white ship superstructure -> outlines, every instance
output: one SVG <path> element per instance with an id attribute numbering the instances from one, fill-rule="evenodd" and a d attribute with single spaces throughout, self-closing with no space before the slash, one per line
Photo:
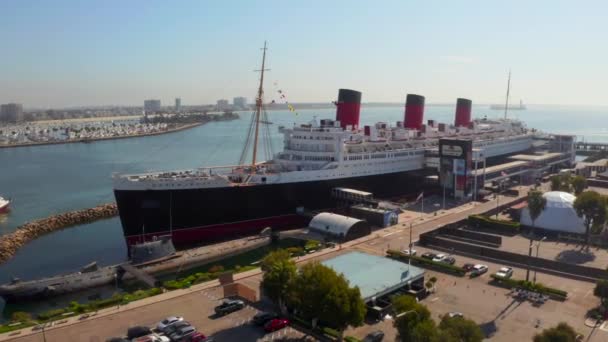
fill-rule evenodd
<path id="1" fill-rule="evenodd" d="M 437 147 L 440 138 L 461 138 L 474 140 L 474 148 L 482 153 L 486 158 L 513 153 L 529 149 L 532 144 L 533 136 L 520 121 L 506 119 L 490 120 L 484 119 L 472 121 L 468 127 L 457 127 L 450 125 L 429 123 L 423 131 L 405 128 L 401 122 L 393 126 L 383 121 L 362 129 L 342 128 L 339 121 L 326 119 L 288 128 L 279 128 L 284 136 L 283 151 L 276 154 L 273 159 L 256 165 L 255 170 L 250 166 L 220 167 L 212 167 L 193 170 L 135 175 L 124 175 L 115 177 L 115 188 L 129 190 L 151 190 L 184 189 L 204 187 L 247 186 L 326 180 L 420 170 L 426 166 L 426 151 Z"/>

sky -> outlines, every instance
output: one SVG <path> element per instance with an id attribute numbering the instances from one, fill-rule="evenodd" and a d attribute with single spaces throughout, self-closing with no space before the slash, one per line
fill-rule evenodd
<path id="1" fill-rule="evenodd" d="M 424 94 L 428 103 L 453 103 L 457 97 L 471 98 L 474 103 L 499 103 L 504 101 L 508 69 L 512 70 L 512 100 L 531 104 L 608 105 L 606 83 L 608 79 L 608 1 L 405 1 L 309 0 L 305 1 L 103 0 L 1 0 L 0 8 L 0 103 L 17 102 L 28 108 L 67 107 L 93 105 L 142 105 L 144 99 L 157 98 L 167 105 L 180 96 L 184 105 L 215 103 L 217 99 L 244 96 L 252 99 L 255 95 L 259 75 L 253 72 L 261 62 L 261 45 L 268 40 L 266 99 L 274 98 L 278 89 L 285 91 L 290 102 L 330 102 L 336 99 L 339 87 L 363 92 L 363 102 L 403 102 L 407 93 Z"/>

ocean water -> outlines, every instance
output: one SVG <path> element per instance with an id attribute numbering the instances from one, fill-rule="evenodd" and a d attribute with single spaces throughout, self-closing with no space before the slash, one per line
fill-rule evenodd
<path id="1" fill-rule="evenodd" d="M 233 165 L 238 163 L 251 117 L 249 113 L 241 113 L 241 118 L 233 121 L 214 122 L 188 130 L 163 135 L 98 142 L 0 149 L 0 195 L 12 198 L 12 210 L 8 215 L 0 216 L 0 235 L 9 233 L 25 222 L 61 212 L 91 207 L 103 203 L 113 201 L 111 176 L 113 172 L 136 172 L 183 169 L 214 165 Z M 8 282 L 12 277 L 28 279 L 75 271 L 93 260 L 102 265 L 117 263 L 126 259 L 127 254 L 118 217 L 64 230 L 41 237 L 22 248 L 14 258 L 0 266 L 0 283 Z M 575 134 L 589 141 L 608 141 L 608 107 L 529 106 L 528 110 L 511 112 L 510 116 L 524 121 L 528 126 L 548 132 Z M 335 110 L 328 108 L 316 110 L 302 110 L 296 114 L 286 111 L 273 111 L 268 113 L 273 125 L 267 125 L 275 152 L 282 150 L 282 136 L 278 132 L 278 126 L 292 126 L 294 122 L 305 123 L 315 118 L 333 118 Z M 361 114 L 361 124 L 371 124 L 379 121 L 394 122 L 403 119 L 403 107 L 363 108 Z M 426 106 L 425 118 L 445 122 L 453 122 L 454 106 Z M 489 110 L 487 106 L 473 106 L 473 117 L 500 117 L 502 112 Z"/>

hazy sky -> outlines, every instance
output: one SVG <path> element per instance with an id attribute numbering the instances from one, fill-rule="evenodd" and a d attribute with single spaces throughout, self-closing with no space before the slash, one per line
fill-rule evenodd
<path id="1" fill-rule="evenodd" d="M 458 97 L 468 97 L 478 103 L 502 102 L 504 96 L 508 68 L 513 70 L 512 92 L 514 101 L 521 98 L 527 103 L 608 105 L 608 1 L 314 1 L 256 1 L 48 0 L 0 0 L 0 102 L 17 101 L 28 107 L 50 107 L 111 104 L 141 105 L 145 98 L 159 98 L 167 105 L 179 96 L 184 104 L 214 103 L 218 99 L 242 95 L 253 99 L 258 76 L 252 71 L 260 64 L 260 49 L 265 39 L 269 42 L 267 99 L 275 96 L 275 81 L 292 102 L 330 102 L 336 98 L 339 87 L 363 91 L 363 101 L 403 102 L 407 93 L 418 93 L 426 96 L 428 102 L 452 102 Z"/>

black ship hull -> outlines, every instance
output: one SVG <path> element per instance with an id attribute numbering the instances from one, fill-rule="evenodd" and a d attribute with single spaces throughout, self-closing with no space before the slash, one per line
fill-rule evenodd
<path id="1" fill-rule="evenodd" d="M 316 181 L 291 183 L 177 190 L 114 190 L 125 237 L 129 245 L 150 239 L 154 236 L 172 234 L 174 243 L 181 245 L 218 241 L 256 234 L 266 227 L 281 229 L 301 226 L 307 223 L 305 218 L 296 214 L 296 208 L 303 207 L 307 210 L 329 209 L 337 206 L 331 195 L 331 190 L 336 187 L 346 187 L 371 192 L 377 197 L 388 197 L 407 194 L 415 194 L 434 185 L 424 184 L 424 174 L 420 172 L 403 172 L 397 173 Z"/>

